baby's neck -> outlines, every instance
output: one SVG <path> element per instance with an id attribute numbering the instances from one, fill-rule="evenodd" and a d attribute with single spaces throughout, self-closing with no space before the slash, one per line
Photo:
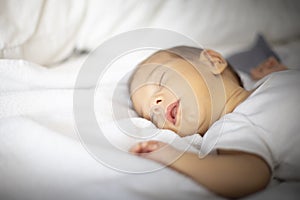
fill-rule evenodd
<path id="1" fill-rule="evenodd" d="M 231 113 L 237 106 L 247 99 L 252 92 L 253 91 L 248 91 L 243 88 L 239 86 L 236 87 L 227 92 L 226 93 L 227 97 L 226 98 L 226 104 L 223 111 L 223 115 L 228 114 L 226 113 Z"/>

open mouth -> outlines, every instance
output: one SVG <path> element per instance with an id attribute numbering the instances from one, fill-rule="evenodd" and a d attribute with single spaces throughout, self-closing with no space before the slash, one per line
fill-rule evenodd
<path id="1" fill-rule="evenodd" d="M 179 100 L 171 104 L 167 107 L 167 110 L 165 116 L 166 114 L 166 119 L 171 122 L 171 123 L 175 125 L 176 123 L 176 118 L 179 105 Z"/>

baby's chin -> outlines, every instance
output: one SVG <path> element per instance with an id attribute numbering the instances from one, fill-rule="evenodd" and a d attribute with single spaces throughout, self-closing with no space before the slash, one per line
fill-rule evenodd
<path id="1" fill-rule="evenodd" d="M 198 130 L 194 129 L 195 130 L 190 130 L 190 128 L 186 128 L 186 130 L 183 126 L 182 128 L 176 131 L 175 131 L 177 135 L 179 135 L 181 137 L 192 136 L 190 135 L 198 134 Z"/>
<path id="2" fill-rule="evenodd" d="M 184 119 L 183 117 L 180 121 L 180 124 L 178 126 L 176 131 L 175 132 L 181 137 L 190 136 L 196 134 L 198 134 L 199 130 L 199 127 L 198 120 L 193 119 L 189 118 Z"/>

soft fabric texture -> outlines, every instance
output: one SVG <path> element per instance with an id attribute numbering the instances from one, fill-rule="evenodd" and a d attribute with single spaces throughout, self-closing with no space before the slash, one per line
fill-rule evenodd
<path id="1" fill-rule="evenodd" d="M 229 0 L 222 4 L 217 0 L 206 1 L 202 0 L 175 1 L 171 0 L 162 1 L 158 0 L 147 1 L 129 0 L 125 3 L 121 0 L 104 1 L 94 0 L 80 0 L 76 1 L 68 0 L 44 0 L 40 1 L 32 0 L 26 1 L 8 0 L 0 2 L 0 58 L 23 59 L 45 66 L 50 66 L 62 61 L 71 55 L 74 49 L 83 49 L 92 50 L 99 46 L 105 40 L 117 34 L 139 28 L 147 27 L 168 29 L 176 31 L 192 38 L 198 42 L 200 46 L 215 49 L 224 53 L 230 53 L 237 49 L 243 49 L 249 45 L 258 31 L 267 35 L 271 41 L 280 41 L 298 36 L 300 32 L 299 16 L 300 2 L 292 0 L 275 0 L 271 3 L 267 0 L 258 1 L 252 0 L 237 2 L 233 0 Z"/>
<path id="2" fill-rule="evenodd" d="M 12 0 L 1 0 L 0 5 L 0 160 L 0 199 L 63 200 L 126 199 L 146 200 L 159 199 L 222 199 L 185 176 L 166 168 L 155 172 L 140 174 L 128 174 L 108 167 L 97 161 L 84 147 L 76 132 L 73 116 L 73 95 L 76 78 L 87 56 L 75 57 L 76 52 L 91 52 L 103 42 L 117 34 L 143 27 L 170 29 L 192 38 L 202 47 L 214 49 L 225 55 L 242 51 L 251 45 L 258 32 L 263 33 L 279 55 L 282 61 L 289 67 L 298 68 L 300 62 L 298 53 L 300 48 L 299 36 L 300 32 L 300 1 L 288 0 L 261 1 L 253 0 L 243 1 L 229 0 L 225 2 L 217 0 L 189 0 L 185 1 L 161 0 L 142 1 L 138 0 L 113 0 L 109 1 L 103 0 L 30 0 L 26 1 Z M 123 59 L 117 58 L 119 67 L 108 76 L 104 85 L 95 96 L 95 114 L 110 134 L 106 137 L 121 149 L 121 151 L 99 145 L 99 149 L 113 160 L 122 161 L 124 165 L 131 165 L 129 161 L 135 159 L 135 164 L 144 167 L 154 166 L 161 167 L 158 163 L 132 156 L 124 151 L 137 140 L 130 139 L 120 131 L 114 122 L 111 94 L 122 77 L 149 54 L 144 54 Z M 247 198 L 248 199 L 293 199 L 298 200 L 300 188 L 299 182 L 284 182 Z M 126 109 L 133 114 L 132 108 L 128 104 L 129 97 L 125 80 L 119 84 L 121 89 L 118 101 L 114 104 L 116 111 Z M 127 121 L 132 121 L 146 130 L 157 130 L 154 126 L 144 119 L 132 115 Z M 176 138 L 184 144 L 191 141 L 176 137 L 175 133 L 165 130 L 156 138 L 167 142 L 170 138 Z M 93 85 L 80 85 L 78 89 L 88 92 Z M 202 138 L 197 138 L 195 146 L 200 146 Z M 254 87 L 251 82 L 249 88 Z M 107 49 L 108 52 L 115 49 Z M 248 78 L 246 72 L 244 77 Z M 86 128 L 90 128 L 87 123 Z"/>
<path id="3" fill-rule="evenodd" d="M 300 128 L 298 121 L 300 117 L 300 109 L 299 105 L 300 99 L 299 91 L 300 83 L 300 70 L 289 70 L 287 71 L 277 72 L 270 75 L 263 82 L 254 92 L 231 113 L 224 116 L 211 127 L 203 137 L 203 142 L 201 146 L 201 153 L 206 154 L 214 151 L 218 149 L 223 149 L 243 151 L 255 154 L 263 158 L 269 165 L 274 178 L 286 181 L 300 181 L 300 152 L 298 148 L 300 141 L 300 136 L 299 132 Z"/>

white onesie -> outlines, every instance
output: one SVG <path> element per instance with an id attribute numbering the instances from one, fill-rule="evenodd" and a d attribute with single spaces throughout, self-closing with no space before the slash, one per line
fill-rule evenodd
<path id="1" fill-rule="evenodd" d="M 224 116 L 221 119 L 214 123 L 204 136 L 201 147 L 201 154 L 206 154 L 216 152 L 216 149 L 226 149 L 243 151 L 253 153 L 262 157 L 269 165 L 273 173 L 273 177 L 282 180 L 300 180 L 300 88 L 300 71 L 296 70 L 287 70 L 269 75 L 263 83 L 243 102 L 231 113 Z"/>

